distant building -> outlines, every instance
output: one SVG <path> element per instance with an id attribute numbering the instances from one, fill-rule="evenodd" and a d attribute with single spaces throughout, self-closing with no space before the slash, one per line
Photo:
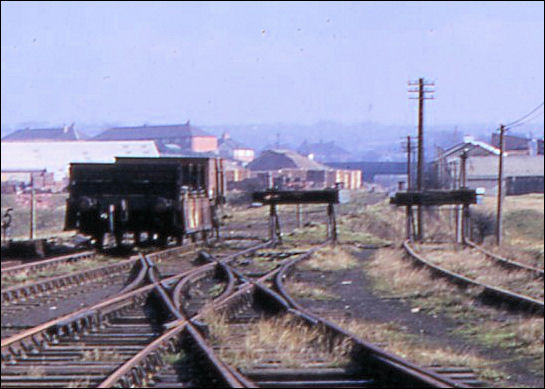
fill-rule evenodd
<path id="1" fill-rule="evenodd" d="M 74 124 L 73 124 L 59 128 L 35 129 L 21 129 L 9 134 L 2 138 L 2 142 L 42 142 L 65 141 L 74 141 L 87 139 L 86 135 L 74 129 Z"/>
<path id="2" fill-rule="evenodd" d="M 233 140 L 228 133 L 224 133 L 218 143 L 219 153 L 221 157 L 238 161 L 245 163 L 251 162 L 255 157 L 255 151 L 251 148 L 243 145 Z"/>
<path id="3" fill-rule="evenodd" d="M 269 177 L 273 179 L 274 184 L 282 188 L 292 188 L 297 189 L 334 187 L 338 182 L 347 189 L 356 189 L 361 187 L 361 172 L 358 170 L 353 170 L 333 169 L 290 150 L 266 150 L 257 158 L 246 166 L 252 172 L 252 176 L 259 178 L 263 181 L 263 185 L 268 186 L 267 180 Z"/>
<path id="4" fill-rule="evenodd" d="M 543 139 L 528 138 L 517 136 L 504 134 L 504 151 L 508 152 L 512 155 L 518 154 L 519 155 L 529 155 L 533 156 L 538 155 L 543 155 L 544 153 Z M 500 146 L 500 134 L 496 133 L 492 133 L 491 145 L 497 148 L 501 147 Z"/>
<path id="5" fill-rule="evenodd" d="M 451 189 L 460 187 L 461 154 L 465 151 L 468 156 L 466 163 L 466 185 L 471 188 L 485 188 L 487 194 L 493 194 L 497 192 L 497 187 L 499 156 L 499 149 L 484 142 L 476 141 L 470 137 L 465 137 L 464 142 L 444 151 L 432 161 L 432 169 L 434 177 L 435 187 Z M 543 193 L 544 181 L 544 155 L 531 155 L 519 152 L 522 149 L 515 149 L 514 151 L 504 152 L 504 176 L 507 194 Z"/>
<path id="6" fill-rule="evenodd" d="M 298 153 L 320 162 L 348 162 L 351 158 L 351 154 L 347 151 L 336 145 L 334 141 L 328 142 L 310 143 L 305 140 L 297 150 Z"/>
<path id="7" fill-rule="evenodd" d="M 54 175 L 55 182 L 61 181 L 67 177 L 70 162 L 114 162 L 116 156 L 129 156 L 158 157 L 159 153 L 153 141 L 67 141 L 65 142 L 1 142 L 1 151 L 2 178 L 9 178 L 9 172 L 31 170 L 43 170 Z"/>
<path id="8" fill-rule="evenodd" d="M 202 153 L 209 152 L 218 153 L 218 142 L 217 137 L 206 132 L 201 129 L 191 125 L 189 121 L 184 124 L 166 125 L 149 125 L 130 127 L 118 127 L 109 129 L 94 137 L 93 140 L 102 141 L 127 140 L 154 141 L 158 149 L 161 154 Z"/>

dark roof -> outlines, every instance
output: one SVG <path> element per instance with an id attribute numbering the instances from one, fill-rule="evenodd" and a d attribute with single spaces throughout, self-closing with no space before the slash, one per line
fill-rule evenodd
<path id="1" fill-rule="evenodd" d="M 529 142 L 532 141 L 528 138 L 510 135 L 504 135 L 504 150 L 508 151 L 517 150 L 529 150 Z M 492 139 L 491 144 L 494 146 L 499 148 L 500 139 L 500 135 L 496 133 L 492 133 Z"/>
<path id="2" fill-rule="evenodd" d="M 248 164 L 247 167 L 249 170 L 258 171 L 286 169 L 318 170 L 331 170 L 330 168 L 290 150 L 266 150 L 257 158 Z"/>
<path id="3" fill-rule="evenodd" d="M 148 125 L 133 127 L 118 127 L 109 129 L 94 137 L 95 140 L 151 140 L 163 138 L 183 138 L 201 136 L 214 136 L 196 127 L 192 126 L 188 122 L 184 124 L 164 125 Z"/>
<path id="4" fill-rule="evenodd" d="M 85 139 L 88 137 L 74 129 L 73 125 L 58 128 L 38 129 L 24 129 L 18 130 L 2 138 L 3 141 L 69 141 Z"/>

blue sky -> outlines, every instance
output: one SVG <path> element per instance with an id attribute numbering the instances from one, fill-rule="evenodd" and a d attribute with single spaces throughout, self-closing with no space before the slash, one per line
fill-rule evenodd
<path id="1" fill-rule="evenodd" d="M 65 2 L 1 2 L 1 115 L 3 128 L 26 122 L 57 124 L 70 122 L 140 124 L 178 123 L 237 124 L 287 122 L 307 124 L 326 119 L 346 123 L 373 121 L 389 124 L 414 124 L 416 120 L 416 102 L 408 99 L 407 81 L 422 76 L 436 83 L 436 100 L 426 104 L 426 119 L 437 124 L 496 123 L 514 121 L 544 100 L 544 2 L 457 2 L 453 3 L 405 2 L 204 3 L 144 2 L 73 3 Z M 544 123 L 541 115 L 534 122 Z"/>

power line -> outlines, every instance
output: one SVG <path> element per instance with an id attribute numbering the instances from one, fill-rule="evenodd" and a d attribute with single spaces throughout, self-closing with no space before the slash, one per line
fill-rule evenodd
<path id="1" fill-rule="evenodd" d="M 541 104 L 540 104 L 535 108 L 527 114 L 516 120 L 512 122 L 505 125 L 507 127 L 514 125 L 523 120 L 534 113 L 535 112 L 542 107 L 543 107 L 544 103 L 543 101 Z"/>
<path id="2" fill-rule="evenodd" d="M 508 128 L 515 128 L 521 126 L 525 124 L 542 115 L 544 113 L 542 112 L 537 112 L 535 115 L 525 120 L 514 125 L 512 125 Z"/>

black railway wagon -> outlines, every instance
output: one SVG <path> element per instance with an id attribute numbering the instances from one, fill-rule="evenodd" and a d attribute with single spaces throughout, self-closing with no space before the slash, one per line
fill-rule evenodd
<path id="1" fill-rule="evenodd" d="M 194 190 L 204 190 L 215 205 L 224 203 L 225 199 L 225 189 L 223 161 L 220 157 L 197 157 L 163 156 L 161 157 L 116 157 L 116 163 L 121 164 L 138 164 L 149 163 L 154 164 L 160 161 L 163 163 L 172 163 L 181 166 L 181 179 L 182 185 Z"/>
<path id="2" fill-rule="evenodd" d="M 70 167 L 69 197 L 67 203 L 65 222 L 65 230 L 76 229 L 85 234 L 92 235 L 98 246 L 102 248 L 105 234 L 110 233 L 115 237 L 118 247 L 121 243 L 126 232 L 133 234 L 135 244 L 139 246 L 143 232 L 150 239 L 157 237 L 160 244 L 165 245 L 169 237 L 174 237 L 180 244 L 187 235 L 193 238 L 199 232 L 206 236 L 213 228 L 213 211 L 210 200 L 204 191 L 190 190 L 183 180 L 182 166 L 155 159 L 154 163 L 73 163 Z"/>

